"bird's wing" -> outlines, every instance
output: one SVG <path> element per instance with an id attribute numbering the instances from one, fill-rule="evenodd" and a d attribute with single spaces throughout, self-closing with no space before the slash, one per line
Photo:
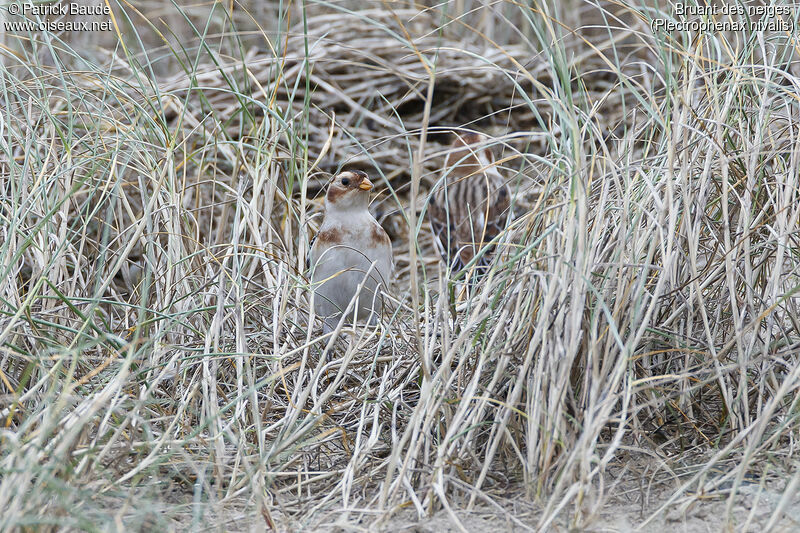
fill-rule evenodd
<path id="1" fill-rule="evenodd" d="M 451 213 L 446 191 L 446 187 L 442 186 L 430 196 L 428 211 L 428 217 L 434 237 L 434 244 L 439 254 L 446 262 L 451 263 L 457 259 L 458 255 L 457 251 L 458 247 L 451 246 L 457 242 L 457 231 L 456 224 L 453 223 L 456 219 L 455 213 Z"/>
<path id="2" fill-rule="evenodd" d="M 314 251 L 314 245 L 317 238 L 317 234 L 315 234 L 309 242 L 309 246 L 306 255 L 306 271 L 310 271 L 312 263 L 311 258 Z"/>
<path id="3" fill-rule="evenodd" d="M 431 195 L 428 209 L 435 245 L 442 257 L 455 269 L 460 269 L 470 262 L 478 250 L 487 242 L 492 240 L 504 230 L 507 222 L 510 204 L 510 188 L 502 181 L 487 184 L 481 176 L 468 181 L 451 184 L 448 192 L 443 185 Z M 488 249 L 485 255 L 486 259 L 491 255 Z M 464 205 L 459 199 L 465 199 L 468 204 Z M 466 187 L 471 188 L 462 191 Z"/>
<path id="4" fill-rule="evenodd" d="M 449 176 L 447 183 L 441 185 L 432 197 L 431 206 L 431 222 L 435 237 L 435 242 L 443 259 L 455 270 L 460 270 L 470 261 L 473 255 L 472 249 L 474 220 L 471 218 L 473 207 L 477 200 L 473 198 L 471 187 L 474 182 L 471 176 L 464 177 L 457 174 Z"/>
<path id="5" fill-rule="evenodd" d="M 511 195 L 509 186 L 504 182 L 500 182 L 498 187 L 490 195 L 490 200 L 487 219 L 487 240 L 493 239 L 505 229 L 509 217 Z"/>

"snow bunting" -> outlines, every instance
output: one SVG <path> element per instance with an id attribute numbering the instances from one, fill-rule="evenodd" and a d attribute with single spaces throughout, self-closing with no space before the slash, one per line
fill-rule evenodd
<path id="1" fill-rule="evenodd" d="M 355 170 L 342 172 L 334 177 L 327 190 L 323 222 L 313 242 L 310 253 L 311 278 L 315 295 L 314 300 L 315 311 L 324 321 L 323 333 L 334 331 L 343 313 L 352 314 L 355 308 L 357 319 L 365 319 L 374 324 L 383 307 L 381 291 L 389 285 L 392 268 L 392 250 L 389 236 L 368 211 L 370 191 L 374 186 L 365 172 Z M 355 298 L 354 307 L 348 308 Z"/>
<path id="2" fill-rule="evenodd" d="M 429 205 L 429 217 L 434 235 L 435 243 L 444 260 L 456 271 L 463 269 L 483 248 L 505 228 L 508 216 L 510 201 L 510 190 L 495 166 L 493 153 L 486 144 L 488 138 L 478 133 L 457 133 L 445 161 L 442 178 L 432 194 Z M 489 262 L 492 250 L 486 249 L 477 264 L 479 272 Z"/>

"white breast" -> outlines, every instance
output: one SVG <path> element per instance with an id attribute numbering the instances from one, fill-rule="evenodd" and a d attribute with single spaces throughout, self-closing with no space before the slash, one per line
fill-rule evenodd
<path id="1" fill-rule="evenodd" d="M 315 312 L 325 320 L 326 329 L 332 329 L 357 293 L 357 319 L 376 320 L 382 309 L 381 291 L 389 285 L 391 273 L 391 247 L 385 242 L 376 244 L 372 236 L 372 229 L 376 227 L 383 231 L 373 217 L 366 212 L 366 217 L 362 216 L 355 217 L 344 225 L 335 220 L 325 220 L 319 234 L 336 234 L 339 238 L 334 242 L 316 239 L 310 255 Z"/>

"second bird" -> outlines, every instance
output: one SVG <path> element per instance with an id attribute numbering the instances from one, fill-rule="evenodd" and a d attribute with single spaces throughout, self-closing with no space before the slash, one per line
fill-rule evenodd
<path id="1" fill-rule="evenodd" d="M 446 158 L 442 178 L 430 199 L 429 214 L 435 242 L 444 260 L 456 271 L 462 270 L 489 242 L 505 229 L 510 205 L 510 189 L 497 169 L 491 149 L 487 145 L 488 139 L 483 135 L 476 133 L 457 133 Z M 481 271 L 490 260 L 491 250 L 486 249 L 477 263 L 477 272 Z"/>

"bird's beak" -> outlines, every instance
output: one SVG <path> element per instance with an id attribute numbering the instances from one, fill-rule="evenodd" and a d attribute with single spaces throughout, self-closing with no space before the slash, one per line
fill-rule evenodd
<path id="1" fill-rule="evenodd" d="M 359 188 L 359 189 L 367 191 L 371 190 L 373 188 L 373 184 L 368 178 L 364 178 L 362 182 L 360 183 Z"/>

